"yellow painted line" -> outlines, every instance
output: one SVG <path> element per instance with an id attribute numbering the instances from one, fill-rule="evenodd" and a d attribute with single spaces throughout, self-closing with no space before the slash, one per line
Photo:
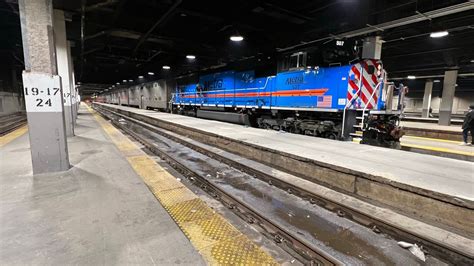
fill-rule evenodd
<path id="1" fill-rule="evenodd" d="M 0 147 L 1 147 L 9 143 L 19 137 L 26 133 L 28 130 L 28 126 L 26 125 L 23 126 L 5 135 L 0 137 Z"/>
<path id="2" fill-rule="evenodd" d="M 196 249 L 210 265 L 277 265 L 276 261 L 270 256 L 207 205 L 196 195 L 147 155 L 133 142 L 116 128 L 99 116 L 96 112 L 86 105 L 89 110 L 116 146 L 124 155 L 134 170 L 138 174 L 188 238 Z"/>
<path id="3" fill-rule="evenodd" d="M 445 148 L 428 146 L 412 144 L 403 144 L 402 142 L 401 146 L 404 147 L 421 149 L 447 153 L 456 154 L 467 156 L 474 156 L 474 151 L 472 152 L 467 152 L 454 150 Z M 355 138 L 353 138 L 351 142 L 360 143 L 361 139 Z M 458 143 L 460 142 L 455 142 Z"/>
<path id="4" fill-rule="evenodd" d="M 454 150 L 446 148 L 436 147 L 420 145 L 412 144 L 402 144 L 402 147 L 407 147 L 421 149 L 434 151 L 447 153 L 456 154 L 467 156 L 474 156 L 474 151 L 472 152 L 467 152 Z"/>
<path id="5" fill-rule="evenodd" d="M 403 138 L 416 139 L 431 141 L 439 142 L 450 143 L 457 144 L 461 143 L 459 141 L 447 140 L 444 139 L 428 138 L 425 137 L 411 136 L 406 135 L 402 137 L 402 139 L 403 141 Z"/>

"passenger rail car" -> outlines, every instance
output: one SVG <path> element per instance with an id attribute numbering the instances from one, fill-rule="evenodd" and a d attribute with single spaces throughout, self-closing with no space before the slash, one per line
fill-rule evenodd
<path id="1" fill-rule="evenodd" d="M 201 76 L 198 84 L 189 84 L 179 85 L 172 97 L 171 101 L 174 112 L 206 118 L 245 124 L 259 127 L 330 138 L 348 137 L 348 133 L 352 131 L 356 123 L 356 118 L 370 112 L 371 116 L 363 116 L 366 121 L 364 131 L 370 130 L 373 134 L 363 134 L 367 139 L 370 135 L 371 140 L 364 142 L 377 145 L 390 146 L 399 141 L 399 131 L 397 125 L 398 116 L 386 111 L 386 105 L 387 97 L 391 97 L 386 85 L 385 76 L 381 61 L 367 59 L 355 64 L 335 67 L 315 67 L 279 73 L 275 76 L 261 77 L 255 77 L 254 71 L 238 72 L 230 71 Z"/>
<path id="2" fill-rule="evenodd" d="M 124 88 L 123 87 L 115 89 L 111 91 L 98 96 L 95 101 L 119 105 L 129 106 L 144 109 L 151 109 L 168 110 L 169 106 L 169 100 L 171 97 L 171 92 L 175 86 L 173 81 L 158 80 L 160 81 L 150 82 Z"/>

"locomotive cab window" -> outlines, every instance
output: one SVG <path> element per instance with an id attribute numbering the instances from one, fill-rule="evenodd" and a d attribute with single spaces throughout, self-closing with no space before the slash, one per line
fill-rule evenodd
<path id="1" fill-rule="evenodd" d="M 299 53 L 295 53 L 290 56 L 289 64 L 289 68 L 290 70 L 294 70 L 304 68 L 306 67 L 307 52 L 297 52 Z"/>

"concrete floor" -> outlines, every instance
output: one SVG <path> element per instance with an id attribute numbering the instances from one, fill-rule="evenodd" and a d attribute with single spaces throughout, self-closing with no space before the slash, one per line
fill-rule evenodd
<path id="1" fill-rule="evenodd" d="M 435 123 L 416 122 L 410 121 L 401 121 L 400 125 L 404 127 L 407 127 L 421 129 L 443 130 L 445 131 L 456 132 L 462 133 L 462 129 L 460 125 L 453 125 L 447 126 L 439 125 Z"/>
<path id="2" fill-rule="evenodd" d="M 460 143 L 462 143 L 457 141 L 441 140 L 430 138 L 419 137 L 409 136 L 403 136 L 401 139 L 401 145 L 416 145 L 423 146 L 429 148 L 431 147 L 435 149 L 439 148 L 444 149 L 449 152 L 449 151 L 454 152 L 460 152 L 465 153 L 471 156 L 474 156 L 474 146 L 461 146 Z"/>
<path id="3" fill-rule="evenodd" d="M 0 149 L 0 265 L 63 265 L 70 264 L 89 265 L 146 264 L 161 265 L 179 264 L 188 265 L 205 265 L 204 261 L 178 227 L 117 149 L 110 141 L 91 115 L 85 109 L 81 108 L 76 127 L 76 136 L 68 139 L 70 160 L 73 167 L 67 172 L 32 176 L 28 134 L 22 136 Z"/>
<path id="4" fill-rule="evenodd" d="M 474 163 L 470 162 L 404 151 L 357 144 L 350 142 L 345 142 L 261 129 L 246 127 L 239 125 L 153 111 L 114 105 L 107 105 L 112 107 L 133 112 L 177 124 L 216 134 L 233 139 L 286 153 L 293 154 L 328 164 L 378 176 L 413 187 L 436 192 L 470 202 L 474 201 Z"/>

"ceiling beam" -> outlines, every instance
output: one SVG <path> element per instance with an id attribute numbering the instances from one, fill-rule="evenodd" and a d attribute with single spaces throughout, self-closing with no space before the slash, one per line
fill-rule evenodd
<path id="1" fill-rule="evenodd" d="M 474 1 L 470 0 L 470 1 L 434 10 L 423 13 L 418 13 L 418 14 L 375 25 L 373 25 L 363 28 L 351 31 L 338 34 L 331 35 L 318 39 L 308 41 L 287 47 L 278 49 L 279 52 L 287 51 L 311 44 L 317 43 L 323 41 L 334 39 L 339 39 L 350 38 L 380 31 L 394 28 L 432 19 L 474 9 Z"/>
<path id="2" fill-rule="evenodd" d="M 133 50 L 132 56 L 134 56 L 137 52 L 141 45 L 146 41 L 153 31 L 165 21 L 174 13 L 176 8 L 182 3 L 182 0 L 177 0 L 167 11 L 166 13 L 162 15 L 148 31 L 144 34 L 142 34 L 137 44 Z"/>
<path id="3" fill-rule="evenodd" d="M 86 6 L 84 11 L 89 12 L 89 11 L 93 11 L 99 9 L 115 4 L 119 1 L 117 0 L 105 0 L 105 1 L 97 3 L 92 5 Z M 76 10 L 76 11 L 80 12 L 82 11 L 82 7 Z"/>

